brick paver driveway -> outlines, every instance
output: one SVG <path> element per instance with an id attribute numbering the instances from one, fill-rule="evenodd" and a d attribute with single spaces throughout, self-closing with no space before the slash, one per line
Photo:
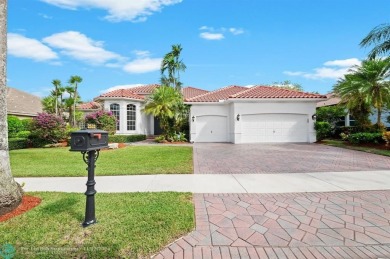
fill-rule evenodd
<path id="1" fill-rule="evenodd" d="M 278 144 L 241 144 L 237 145 L 224 143 L 196 143 L 194 146 L 194 174 L 232 174 L 255 173 L 293 173 L 316 172 L 362 171 L 379 170 L 390 170 L 390 158 L 383 156 L 362 152 L 317 144 L 294 144 L 290 143 Z"/>
<path id="2" fill-rule="evenodd" d="M 194 198 L 196 214 L 196 230 L 171 244 L 154 258 L 223 258 L 363 258 L 390 258 L 390 191 L 365 191 L 363 192 L 351 192 L 283 194 L 196 194 Z"/>

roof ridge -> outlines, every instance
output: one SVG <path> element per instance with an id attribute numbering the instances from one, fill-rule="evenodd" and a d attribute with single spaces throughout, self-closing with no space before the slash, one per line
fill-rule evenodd
<path id="1" fill-rule="evenodd" d="M 206 93 L 199 95 L 185 100 L 188 101 L 193 101 L 191 100 L 195 99 L 209 95 L 223 91 L 227 89 L 229 89 L 235 87 L 245 88 L 245 87 L 234 85 L 231 85 L 227 86 L 217 89 L 213 91 L 210 91 Z"/>

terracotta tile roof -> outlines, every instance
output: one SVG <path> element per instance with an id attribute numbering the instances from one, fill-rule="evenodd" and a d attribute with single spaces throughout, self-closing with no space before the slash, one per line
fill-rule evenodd
<path id="1" fill-rule="evenodd" d="M 125 98 L 143 100 L 144 98 L 144 97 L 133 92 L 133 88 L 130 88 L 126 89 L 119 89 L 111 91 L 107 93 L 103 94 L 96 98 L 97 99 L 110 97 L 108 98 Z"/>
<path id="2" fill-rule="evenodd" d="M 341 98 L 340 98 L 333 93 L 330 93 L 325 96 L 328 98 L 328 99 L 324 101 L 321 101 L 317 103 L 317 107 L 330 106 L 336 105 L 340 103 L 341 102 Z"/>
<path id="3" fill-rule="evenodd" d="M 101 109 L 102 107 L 100 103 L 92 101 L 93 102 L 83 103 L 78 105 L 77 108 L 79 110 L 92 110 Z"/>
<path id="4" fill-rule="evenodd" d="M 269 98 L 279 98 L 286 99 L 284 98 L 313 99 L 317 99 L 326 98 L 326 96 L 324 95 L 309 93 L 288 89 L 278 87 L 266 86 L 254 86 L 244 91 L 231 95 L 230 98 L 255 99 L 260 98 L 258 99 Z"/>
<path id="5" fill-rule="evenodd" d="M 34 117 L 38 115 L 38 113 L 42 113 L 43 110 L 41 100 L 39 97 L 25 92 L 14 88 L 7 87 L 7 114 L 11 115 L 22 116 Z"/>
<path id="6" fill-rule="evenodd" d="M 221 100 L 227 100 L 230 96 L 238 93 L 248 89 L 249 88 L 238 86 L 228 86 L 223 88 L 210 92 L 191 98 L 186 99 L 187 102 L 217 102 Z"/>
<path id="7" fill-rule="evenodd" d="M 148 84 L 150 85 L 145 85 L 132 88 L 128 88 L 131 89 L 133 93 L 140 94 L 151 94 L 154 90 L 155 88 L 161 86 L 157 84 Z"/>
<path id="8" fill-rule="evenodd" d="M 209 91 L 197 88 L 191 87 L 186 87 L 182 89 L 183 94 L 184 98 L 185 99 L 195 98 L 194 97 L 210 92 Z"/>

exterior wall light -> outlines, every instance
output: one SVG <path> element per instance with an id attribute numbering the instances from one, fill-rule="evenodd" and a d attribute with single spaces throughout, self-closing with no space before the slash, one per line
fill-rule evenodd
<path id="1" fill-rule="evenodd" d="M 312 120 L 316 120 L 317 117 L 316 114 L 313 114 L 312 116 Z"/>
<path id="2" fill-rule="evenodd" d="M 195 120 L 195 116 L 192 116 L 192 122 L 196 121 Z"/>
<path id="3" fill-rule="evenodd" d="M 237 114 L 236 119 L 238 122 L 240 119 L 240 114 Z"/>

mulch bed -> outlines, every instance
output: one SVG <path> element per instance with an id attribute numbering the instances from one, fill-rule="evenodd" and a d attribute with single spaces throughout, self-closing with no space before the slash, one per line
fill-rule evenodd
<path id="1" fill-rule="evenodd" d="M 23 196 L 21 204 L 15 209 L 12 211 L 8 213 L 1 216 L 0 217 L 0 222 L 3 222 L 7 220 L 27 212 L 28 211 L 39 205 L 41 203 L 41 199 L 37 197 L 25 195 L 26 196 Z"/>

